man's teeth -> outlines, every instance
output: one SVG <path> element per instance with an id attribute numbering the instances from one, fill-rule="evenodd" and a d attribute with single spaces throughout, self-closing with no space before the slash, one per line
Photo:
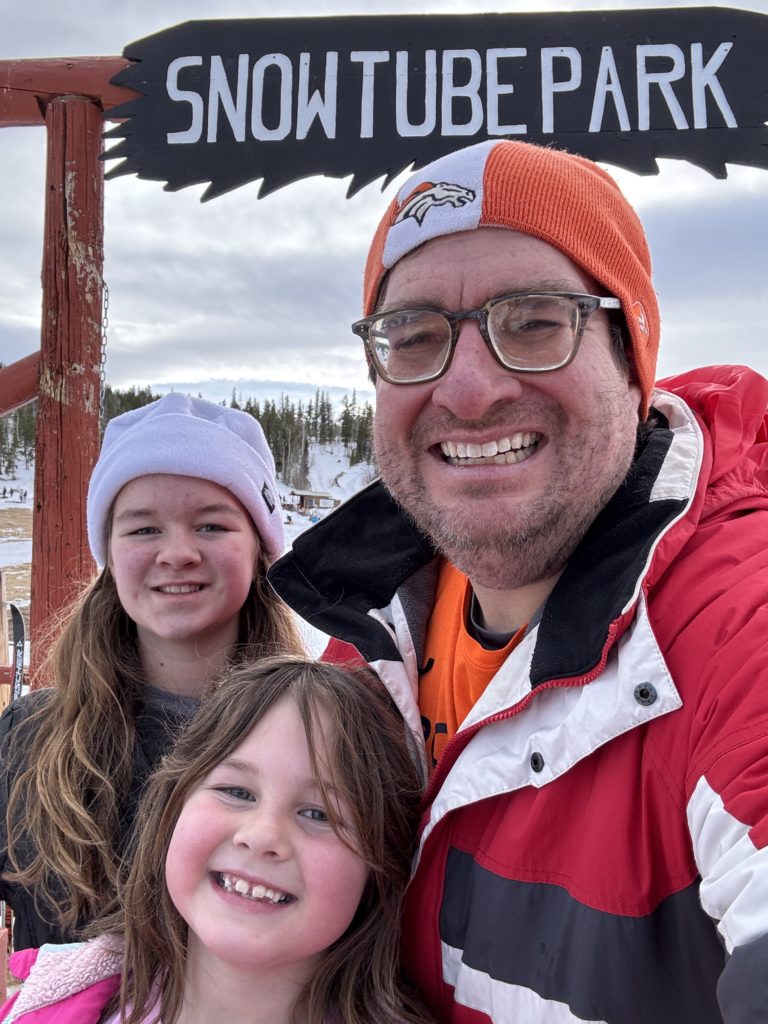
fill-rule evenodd
<path id="1" fill-rule="evenodd" d="M 446 441 L 440 445 L 443 454 L 449 462 L 455 465 L 510 464 L 521 462 L 533 454 L 542 436 L 539 432 L 518 432 L 510 436 L 481 444 Z"/>
<path id="2" fill-rule="evenodd" d="M 162 593 L 171 594 L 182 594 L 198 592 L 202 589 L 202 585 L 166 585 L 155 588 Z"/>
<path id="3" fill-rule="evenodd" d="M 262 900 L 277 904 L 282 904 L 290 902 L 291 898 L 289 894 L 257 884 L 252 885 L 244 879 L 228 873 L 222 873 L 219 877 L 219 884 L 227 892 L 233 892 L 252 900 Z"/>

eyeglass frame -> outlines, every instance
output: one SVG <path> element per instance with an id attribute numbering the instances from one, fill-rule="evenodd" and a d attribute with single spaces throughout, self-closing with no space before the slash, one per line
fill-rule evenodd
<path id="1" fill-rule="evenodd" d="M 563 368 L 573 361 L 578 351 L 589 317 L 599 309 L 621 310 L 621 300 L 612 296 L 595 296 L 590 294 L 559 291 L 509 292 L 491 299 L 481 307 L 471 310 L 451 312 L 438 307 L 426 306 L 405 307 L 388 311 L 380 311 L 352 323 L 351 329 L 354 334 L 362 339 L 370 362 L 378 375 L 386 382 L 394 385 L 403 386 L 433 382 L 445 374 L 450 367 L 459 338 L 459 325 L 463 320 L 473 319 L 478 321 L 478 328 L 485 344 L 496 362 L 505 369 L 517 373 L 540 373 L 549 372 Z M 514 367 L 504 362 L 493 341 L 488 330 L 488 316 L 495 305 L 510 299 L 539 297 L 567 298 L 575 302 L 579 313 L 579 322 L 570 352 L 566 358 L 555 365 L 542 368 Z M 389 376 L 374 353 L 370 333 L 371 326 L 383 317 L 400 313 L 422 313 L 438 313 L 449 323 L 450 335 L 446 358 L 438 371 L 430 375 L 413 380 L 398 380 Z"/>

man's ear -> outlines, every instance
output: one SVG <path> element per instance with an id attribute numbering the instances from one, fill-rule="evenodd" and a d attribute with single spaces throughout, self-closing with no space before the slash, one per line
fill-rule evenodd
<path id="1" fill-rule="evenodd" d="M 641 414 L 642 416 L 642 392 L 639 384 L 630 381 L 629 386 L 629 390 L 633 403 L 637 410 L 638 419 L 638 423 L 642 423 Z"/>

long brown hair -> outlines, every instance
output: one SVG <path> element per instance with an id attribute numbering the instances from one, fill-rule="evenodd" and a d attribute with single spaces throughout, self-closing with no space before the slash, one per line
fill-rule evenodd
<path id="1" fill-rule="evenodd" d="M 135 713 L 146 682 L 141 668 L 135 626 L 122 608 L 112 573 L 106 567 L 83 593 L 66 616 L 41 674 L 55 685 L 36 710 L 20 720 L 9 735 L 8 763 L 21 768 L 10 793 L 7 811 L 8 857 L 14 869 L 3 876 L 33 891 L 39 914 L 55 921 L 69 934 L 113 905 L 121 852 L 116 847 L 122 806 L 132 782 L 136 736 Z M 260 550 L 251 591 L 241 611 L 239 641 L 229 654 L 231 665 L 270 655 L 305 653 L 293 616 L 265 580 L 267 561 Z"/>
<path id="2" fill-rule="evenodd" d="M 159 1017 L 167 1024 L 175 1024 L 183 1004 L 187 926 L 172 902 L 165 884 L 165 860 L 174 829 L 188 796 L 208 773 L 238 747 L 273 706 L 286 696 L 295 701 L 304 725 L 313 772 L 323 792 L 323 777 L 351 810 L 351 823 L 332 819 L 333 800 L 325 800 L 333 828 L 361 854 L 371 871 L 356 915 L 345 933 L 322 955 L 316 972 L 297 1001 L 310 1020 L 319 1022 L 336 1012 L 346 1024 L 423 1024 L 430 1019 L 400 978 L 398 949 L 401 905 L 409 874 L 419 815 L 422 775 L 417 765 L 416 746 L 387 692 L 369 669 L 351 669 L 294 658 L 275 658 L 235 671 L 217 686 L 155 773 L 143 797 L 135 831 L 130 873 L 120 892 L 121 907 L 99 930 L 125 931 L 125 959 L 119 1003 L 125 1024 L 139 1024 L 159 988 Z M 324 742 L 330 764 L 324 761 L 322 777 L 318 769 L 318 751 Z M 329 728 L 320 738 L 321 708 Z"/>

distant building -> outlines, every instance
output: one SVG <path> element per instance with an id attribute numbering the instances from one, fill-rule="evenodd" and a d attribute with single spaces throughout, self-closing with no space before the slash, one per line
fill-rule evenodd
<path id="1" fill-rule="evenodd" d="M 288 503 L 300 512 L 306 513 L 313 509 L 332 509 L 336 507 L 340 504 L 340 500 L 333 497 L 326 493 L 301 490 L 291 490 L 288 494 Z"/>

